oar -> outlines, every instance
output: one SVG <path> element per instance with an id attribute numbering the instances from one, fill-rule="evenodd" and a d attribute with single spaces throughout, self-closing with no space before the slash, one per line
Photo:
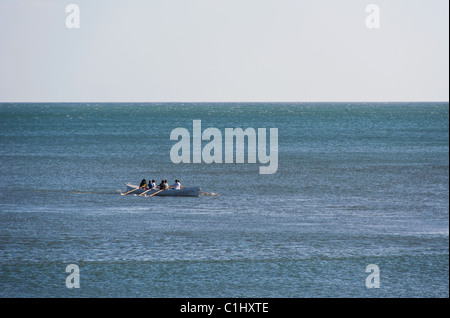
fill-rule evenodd
<path id="1" fill-rule="evenodd" d="M 141 196 L 151 190 L 153 189 L 150 189 L 145 191 L 142 193 L 138 195 Z"/>
<path id="2" fill-rule="evenodd" d="M 216 196 L 220 196 L 218 194 L 212 193 L 213 194 L 209 193 L 208 193 L 200 191 L 200 193 L 205 194 L 203 195 Z"/>
<path id="3" fill-rule="evenodd" d="M 137 190 L 140 189 L 139 186 L 138 188 L 131 190 L 125 193 L 121 193 L 121 195 L 125 195 Z"/>
<path id="4" fill-rule="evenodd" d="M 151 197 L 162 191 L 166 190 L 165 189 L 161 189 L 163 190 L 160 190 L 148 196 Z"/>

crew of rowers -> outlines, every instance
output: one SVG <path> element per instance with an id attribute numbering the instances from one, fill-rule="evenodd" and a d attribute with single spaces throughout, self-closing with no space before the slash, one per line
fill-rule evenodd
<path id="1" fill-rule="evenodd" d="M 167 182 L 167 180 L 163 179 L 159 185 L 157 186 L 155 182 L 155 180 L 149 180 L 148 185 L 146 180 L 144 178 L 141 182 L 139 187 L 143 189 L 158 189 L 160 190 L 173 189 L 177 190 L 186 187 L 183 187 L 178 179 L 177 179 L 173 185 L 169 186 Z"/>

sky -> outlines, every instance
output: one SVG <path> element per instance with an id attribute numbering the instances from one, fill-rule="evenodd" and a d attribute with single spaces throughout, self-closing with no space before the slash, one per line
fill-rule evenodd
<path id="1" fill-rule="evenodd" d="M 310 102 L 449 101 L 449 0 L 148 0 L 0 0 L 0 102 Z M 73 12 L 66 12 L 66 7 L 74 3 L 79 9 L 79 28 L 69 28 L 66 20 L 72 23 Z M 379 28 L 369 27 L 375 12 L 365 10 L 372 3 L 379 8 Z"/>

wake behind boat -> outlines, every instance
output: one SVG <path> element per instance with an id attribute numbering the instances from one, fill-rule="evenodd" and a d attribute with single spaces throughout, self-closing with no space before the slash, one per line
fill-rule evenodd
<path id="1" fill-rule="evenodd" d="M 201 192 L 199 187 L 190 187 L 179 189 L 171 189 L 161 190 L 157 188 L 155 189 L 149 190 L 130 183 L 126 183 L 127 189 L 126 193 L 135 194 L 141 194 L 145 192 L 144 196 L 145 195 L 150 196 L 152 195 L 157 196 L 181 196 L 196 197 L 200 196 L 200 192 Z"/>

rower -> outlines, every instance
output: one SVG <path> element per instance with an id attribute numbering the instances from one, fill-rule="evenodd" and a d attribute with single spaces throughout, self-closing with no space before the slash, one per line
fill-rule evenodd
<path id="1" fill-rule="evenodd" d="M 155 180 L 151 180 L 151 182 L 149 182 L 149 189 L 153 189 L 157 187 L 156 186 Z"/>
<path id="2" fill-rule="evenodd" d="M 177 190 L 181 189 L 182 188 L 181 184 L 179 180 L 175 180 L 175 182 L 170 188 Z"/>
<path id="3" fill-rule="evenodd" d="M 167 180 L 163 179 L 160 184 L 159 187 L 161 190 L 164 190 L 168 188 Z"/>
<path id="4" fill-rule="evenodd" d="M 147 188 L 147 184 L 145 179 L 144 178 L 141 182 L 139 187 L 142 188 Z"/>

